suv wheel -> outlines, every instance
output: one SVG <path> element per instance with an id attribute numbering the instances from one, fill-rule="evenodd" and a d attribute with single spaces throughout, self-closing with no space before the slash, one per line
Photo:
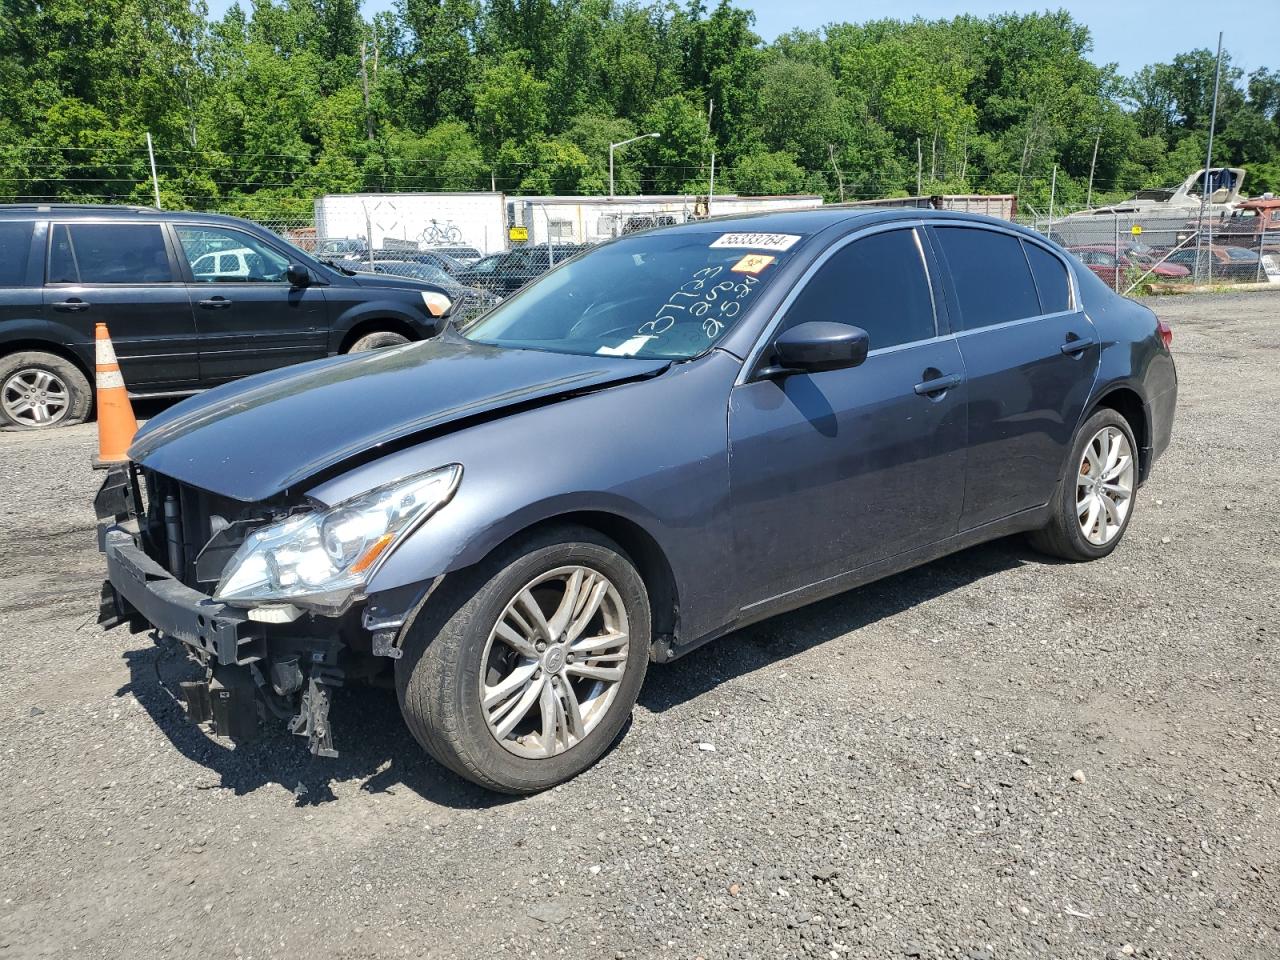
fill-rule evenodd
<path id="1" fill-rule="evenodd" d="M 586 528 L 565 527 L 525 540 L 467 572 L 447 579 L 410 630 L 402 659 L 396 661 L 397 690 L 407 725 L 422 745 L 440 762 L 481 786 L 508 793 L 533 793 L 570 779 L 594 764 L 615 740 L 630 715 L 646 672 L 650 642 L 650 611 L 643 580 L 619 547 L 607 538 Z"/>
<path id="2" fill-rule="evenodd" d="M 400 345 L 410 342 L 408 338 L 401 334 L 389 331 L 377 331 L 363 336 L 356 340 L 348 349 L 348 353 L 356 353 Z"/>
<path id="3" fill-rule="evenodd" d="M 1111 553 L 1119 543 L 1131 518 L 1137 489 L 1137 446 L 1127 421 L 1114 410 L 1101 409 L 1088 419 L 1078 432 L 1064 476 L 1051 506 L 1052 518 L 1046 527 L 1029 535 L 1032 545 L 1039 551 L 1068 560 L 1096 560 Z"/>
<path id="4" fill-rule="evenodd" d="M 57 355 L 41 352 L 21 352 L 0 357 L 0 425 L 23 429 L 32 429 L 79 423 L 86 419 L 91 408 L 92 394 L 88 380 L 74 364 Z"/>

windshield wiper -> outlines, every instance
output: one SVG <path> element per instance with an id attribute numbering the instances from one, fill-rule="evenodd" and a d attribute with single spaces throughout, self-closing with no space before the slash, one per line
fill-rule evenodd
<path id="1" fill-rule="evenodd" d="M 354 276 L 357 272 L 344 266 L 343 266 L 331 259 L 320 258 L 320 262 L 334 269 L 347 276 Z"/>

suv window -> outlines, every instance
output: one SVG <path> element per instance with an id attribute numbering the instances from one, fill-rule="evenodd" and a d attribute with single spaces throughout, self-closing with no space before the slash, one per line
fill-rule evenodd
<path id="1" fill-rule="evenodd" d="M 1041 311 L 1034 281 L 1019 239 L 1013 235 L 979 228 L 939 226 L 935 230 L 953 280 L 961 314 L 959 330 L 967 330 L 1037 316 Z"/>
<path id="2" fill-rule="evenodd" d="M 1037 244 L 1023 241 L 1023 246 L 1034 277 L 1040 300 L 1041 313 L 1049 314 L 1070 310 L 1070 285 L 1067 271 L 1061 260 Z"/>
<path id="3" fill-rule="evenodd" d="M 221 282 L 285 282 L 289 260 L 283 254 L 249 234 L 234 230 L 214 227 L 175 225 L 175 231 L 191 269 L 194 281 L 198 283 Z"/>
<path id="4" fill-rule="evenodd" d="M 164 283 L 174 281 L 161 224 L 74 223 L 54 225 L 47 278 L 49 283 L 120 284 Z"/>
<path id="5" fill-rule="evenodd" d="M 7 221 L 0 223 L 0 287 L 15 287 L 27 285 L 27 274 L 34 223 L 30 221 L 22 222 Z"/>
<path id="6" fill-rule="evenodd" d="M 900 229 L 869 236 L 855 241 L 835 252 L 808 281 L 790 307 L 783 328 L 811 320 L 842 321 L 861 327 L 867 331 L 871 350 L 932 338 L 937 334 L 931 291 L 921 249 L 914 229 Z"/>

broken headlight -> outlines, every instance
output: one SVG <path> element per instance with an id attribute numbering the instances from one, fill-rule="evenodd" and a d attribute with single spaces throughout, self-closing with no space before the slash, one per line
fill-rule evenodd
<path id="1" fill-rule="evenodd" d="M 366 585 L 375 568 L 405 535 L 450 500 L 462 475 L 462 466 L 453 464 L 388 484 L 323 510 L 295 515 L 252 532 L 230 560 L 214 594 L 215 599 L 240 607 L 287 603 L 323 614 L 339 615 Z"/>

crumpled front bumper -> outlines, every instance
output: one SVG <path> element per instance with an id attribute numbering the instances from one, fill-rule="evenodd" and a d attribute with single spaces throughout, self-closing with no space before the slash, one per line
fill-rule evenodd
<path id="1" fill-rule="evenodd" d="M 250 621 L 244 611 L 232 608 L 180 582 L 138 546 L 133 533 L 123 523 L 106 528 L 102 534 L 102 549 L 106 559 L 107 573 L 99 622 L 108 627 L 124 621 L 143 630 L 148 625 L 208 655 L 215 662 L 222 665 L 246 664 L 261 659 L 265 640 L 264 625 Z"/>

